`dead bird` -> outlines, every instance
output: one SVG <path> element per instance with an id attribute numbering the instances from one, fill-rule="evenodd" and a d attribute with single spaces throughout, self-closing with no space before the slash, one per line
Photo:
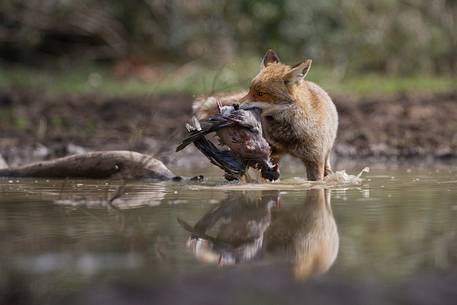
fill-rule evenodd
<path id="1" fill-rule="evenodd" d="M 254 107 L 240 107 L 237 103 L 230 106 L 224 106 L 218 104 L 219 113 L 209 117 L 208 120 L 200 122 L 194 117 L 193 120 L 193 126 L 188 124 L 187 127 L 190 135 L 183 140 L 176 150 L 179 151 L 192 143 L 214 164 L 222 169 L 226 172 L 225 176 L 227 180 L 238 180 L 245 175 L 248 168 L 251 167 L 260 170 L 262 177 L 271 181 L 279 179 L 279 169 L 278 165 L 273 165 L 270 160 L 271 148 L 262 133 L 261 118 L 261 110 Z M 221 144 L 229 148 L 229 150 L 223 150 L 219 149 L 210 141 L 204 137 L 214 131 L 218 137 Z"/>

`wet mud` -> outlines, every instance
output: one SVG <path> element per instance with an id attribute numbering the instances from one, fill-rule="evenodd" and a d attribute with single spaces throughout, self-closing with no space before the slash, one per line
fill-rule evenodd
<path id="1" fill-rule="evenodd" d="M 0 92 L 0 153 L 9 165 L 20 165 L 34 161 L 47 160 L 72 154 L 98 150 L 131 150 L 152 155 L 161 160 L 168 166 L 189 167 L 208 162 L 194 147 L 179 153 L 174 153 L 176 146 L 185 134 L 185 124 L 191 117 L 193 96 L 185 95 L 114 97 L 93 94 L 89 95 L 69 95 L 51 96 L 38 92 L 11 90 Z M 388 159 L 392 160 L 415 159 L 455 159 L 457 155 L 457 91 L 440 93 L 404 93 L 391 96 L 359 98 L 339 96 L 333 98 L 339 112 L 340 121 L 333 159 Z"/>

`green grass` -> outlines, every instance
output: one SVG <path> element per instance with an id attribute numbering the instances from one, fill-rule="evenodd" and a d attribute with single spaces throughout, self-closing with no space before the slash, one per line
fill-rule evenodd
<path id="1" fill-rule="evenodd" d="M 161 76 L 146 81 L 134 78 L 126 79 L 121 79 L 114 77 L 110 68 L 90 65 L 75 67 L 38 69 L 21 66 L 9 67 L 0 67 L 0 89 L 16 88 L 21 89 L 33 89 L 53 95 L 67 93 L 96 93 L 110 95 L 134 95 L 175 93 L 208 94 L 217 91 L 235 90 L 249 87 L 249 81 L 257 74 L 259 67 L 259 60 L 255 58 L 245 58 L 228 65 L 209 67 L 194 62 L 181 67 L 169 65 L 161 68 Z M 375 95 L 390 94 L 402 91 L 443 91 L 457 88 L 457 77 L 441 76 L 421 75 L 404 77 L 375 74 L 361 75 L 349 75 L 342 77 L 330 69 L 320 66 L 315 62 L 307 78 L 316 82 L 332 94 L 365 95 Z"/>
<path id="2" fill-rule="evenodd" d="M 392 94 L 400 92 L 437 92 L 457 89 L 457 78 L 441 76 L 419 75 L 406 77 L 392 76 L 388 76 L 376 74 L 370 74 L 368 75 L 360 75 L 344 79 L 340 82 L 334 82 L 323 80 L 320 84 L 325 87 L 331 92 L 334 92 L 338 94 L 351 94 L 360 96 L 373 95 Z"/>

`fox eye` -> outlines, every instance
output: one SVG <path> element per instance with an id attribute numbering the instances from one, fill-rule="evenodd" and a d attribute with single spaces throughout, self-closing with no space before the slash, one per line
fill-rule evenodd
<path id="1" fill-rule="evenodd" d="M 266 93 L 258 91 L 257 90 L 256 95 L 260 97 L 264 95 Z"/>

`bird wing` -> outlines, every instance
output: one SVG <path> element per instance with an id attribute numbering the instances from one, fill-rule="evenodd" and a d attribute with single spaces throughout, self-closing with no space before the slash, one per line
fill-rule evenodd
<path id="1" fill-rule="evenodd" d="M 215 145 L 204 137 L 202 137 L 194 141 L 194 145 L 209 159 L 211 163 L 217 166 L 232 176 L 237 177 L 243 175 L 246 170 L 246 166 L 230 151 L 219 150 Z"/>
<path id="2" fill-rule="evenodd" d="M 218 116 L 213 120 L 205 122 L 203 126 L 199 129 L 195 127 L 188 125 L 188 129 L 190 134 L 182 140 L 182 142 L 176 149 L 177 152 L 183 149 L 190 144 L 212 132 L 216 131 L 222 128 L 233 126 L 234 122 L 228 120 L 222 116 Z M 197 119 L 193 117 L 194 123 L 196 126 L 195 120 Z"/>
<path id="3" fill-rule="evenodd" d="M 193 121 L 195 127 L 188 129 L 190 133 L 187 137 L 185 137 L 180 145 L 176 149 L 176 151 L 180 151 L 190 144 L 212 132 L 214 132 L 223 128 L 232 127 L 240 127 L 248 129 L 252 131 L 256 130 L 260 130 L 260 125 L 259 121 L 251 111 L 245 110 L 236 110 L 238 111 L 233 111 L 229 114 L 217 114 L 209 118 L 208 121 L 203 122 L 203 126 L 201 126 L 197 119 L 194 116 Z"/>
<path id="4" fill-rule="evenodd" d="M 206 139 L 205 135 L 213 131 L 210 127 L 201 127 L 199 122 L 194 116 L 193 121 L 193 125 L 188 124 L 187 128 L 191 135 L 182 141 L 184 142 L 176 149 L 178 151 L 193 142 L 197 149 L 203 153 L 210 161 L 210 162 L 223 170 L 231 176 L 236 177 L 243 175 L 246 170 L 245 164 L 238 159 L 231 151 L 218 149 L 212 142 Z M 233 123 L 228 122 L 228 127 Z M 222 123 L 215 126 L 222 126 Z"/>

